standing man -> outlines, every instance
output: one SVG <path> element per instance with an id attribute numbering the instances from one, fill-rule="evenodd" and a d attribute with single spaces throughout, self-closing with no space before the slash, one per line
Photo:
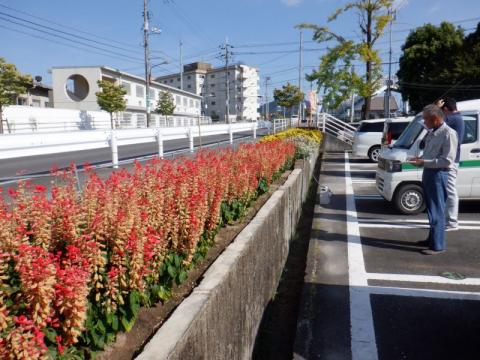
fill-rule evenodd
<path id="1" fill-rule="evenodd" d="M 432 255 L 441 253 L 445 251 L 445 204 L 447 196 L 447 186 L 449 169 L 453 166 L 455 160 L 457 145 L 457 133 L 444 123 L 444 114 L 438 106 L 433 104 L 426 106 L 423 110 L 423 115 L 425 126 L 431 130 L 425 137 L 425 148 L 422 158 L 414 158 L 410 161 L 415 165 L 424 167 L 422 179 L 422 185 L 426 200 L 430 229 L 428 238 L 425 242 L 429 249 L 421 251 L 426 255 Z"/>
<path id="2" fill-rule="evenodd" d="M 458 218 L 459 200 L 456 185 L 456 180 L 458 172 L 460 157 L 460 150 L 462 141 L 463 141 L 465 129 L 464 121 L 461 115 L 457 110 L 456 101 L 452 98 L 446 98 L 438 101 L 437 104 L 442 110 L 446 116 L 445 121 L 447 125 L 456 131 L 458 140 L 457 151 L 454 165 L 449 168 L 447 188 L 446 214 L 446 231 L 453 231 L 458 230 Z"/>

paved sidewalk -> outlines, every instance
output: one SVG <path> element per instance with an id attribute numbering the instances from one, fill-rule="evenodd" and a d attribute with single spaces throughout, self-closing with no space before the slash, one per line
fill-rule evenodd
<path id="1" fill-rule="evenodd" d="M 353 359 L 357 360 L 394 359 L 480 359 L 480 248 L 480 218 L 478 202 L 461 204 L 460 231 L 447 233 L 447 252 L 441 255 L 423 256 L 415 242 L 426 238 L 428 224 L 425 213 L 410 217 L 396 213 L 392 205 L 377 195 L 374 178 L 376 165 L 344 153 L 326 153 L 324 157 L 319 184 L 328 186 L 333 194 L 330 204 L 320 205 L 317 198 L 300 311 L 298 319 L 294 359 Z M 465 276 L 465 280 L 452 280 L 444 277 L 445 272 L 458 272 Z"/>

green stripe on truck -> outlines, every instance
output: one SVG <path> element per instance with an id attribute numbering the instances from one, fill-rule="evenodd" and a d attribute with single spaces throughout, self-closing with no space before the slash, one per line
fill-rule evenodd
<path id="1" fill-rule="evenodd" d="M 467 160 L 465 161 L 460 161 L 459 167 L 480 167 L 480 160 Z"/>

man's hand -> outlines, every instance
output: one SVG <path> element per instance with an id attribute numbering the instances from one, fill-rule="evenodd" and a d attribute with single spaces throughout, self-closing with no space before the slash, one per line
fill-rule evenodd
<path id="1" fill-rule="evenodd" d="M 413 165 L 420 167 L 424 165 L 424 160 L 418 157 L 414 157 L 407 160 L 407 162 Z"/>
<path id="2" fill-rule="evenodd" d="M 440 99 L 434 104 L 436 105 L 440 108 L 442 108 L 444 105 L 445 104 L 444 99 Z"/>

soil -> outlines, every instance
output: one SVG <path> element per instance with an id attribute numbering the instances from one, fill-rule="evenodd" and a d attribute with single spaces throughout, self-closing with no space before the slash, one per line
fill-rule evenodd
<path id="1" fill-rule="evenodd" d="M 138 318 L 132 330 L 128 333 L 118 333 L 115 342 L 106 347 L 104 351 L 97 353 L 95 359 L 100 360 L 128 360 L 132 359 L 139 354 L 151 338 L 161 326 L 166 321 L 176 308 L 193 290 L 201 281 L 205 272 L 216 259 L 236 237 L 249 223 L 269 198 L 286 180 L 290 174 L 288 170 L 276 181 L 271 185 L 269 191 L 258 198 L 254 204 L 248 211 L 245 217 L 239 222 L 221 229 L 215 237 L 215 243 L 209 250 L 205 258 L 198 263 L 196 267 L 189 271 L 187 280 L 180 285 L 173 287 L 171 299 L 164 303 L 159 303 L 155 306 L 150 308 L 142 308 L 139 312 Z"/>
<path id="2" fill-rule="evenodd" d="M 305 203 L 303 204 L 301 216 L 297 225 L 295 235 L 290 245 L 289 253 L 276 294 L 267 307 L 264 313 L 257 336 L 252 356 L 252 360 L 266 360 L 270 359 L 281 360 L 291 360 L 293 356 L 293 350 L 296 332 L 298 312 L 304 280 L 306 263 L 314 213 L 314 209 L 318 184 L 315 179 L 320 172 L 321 154 L 315 166 L 314 177 L 311 182 Z"/>

